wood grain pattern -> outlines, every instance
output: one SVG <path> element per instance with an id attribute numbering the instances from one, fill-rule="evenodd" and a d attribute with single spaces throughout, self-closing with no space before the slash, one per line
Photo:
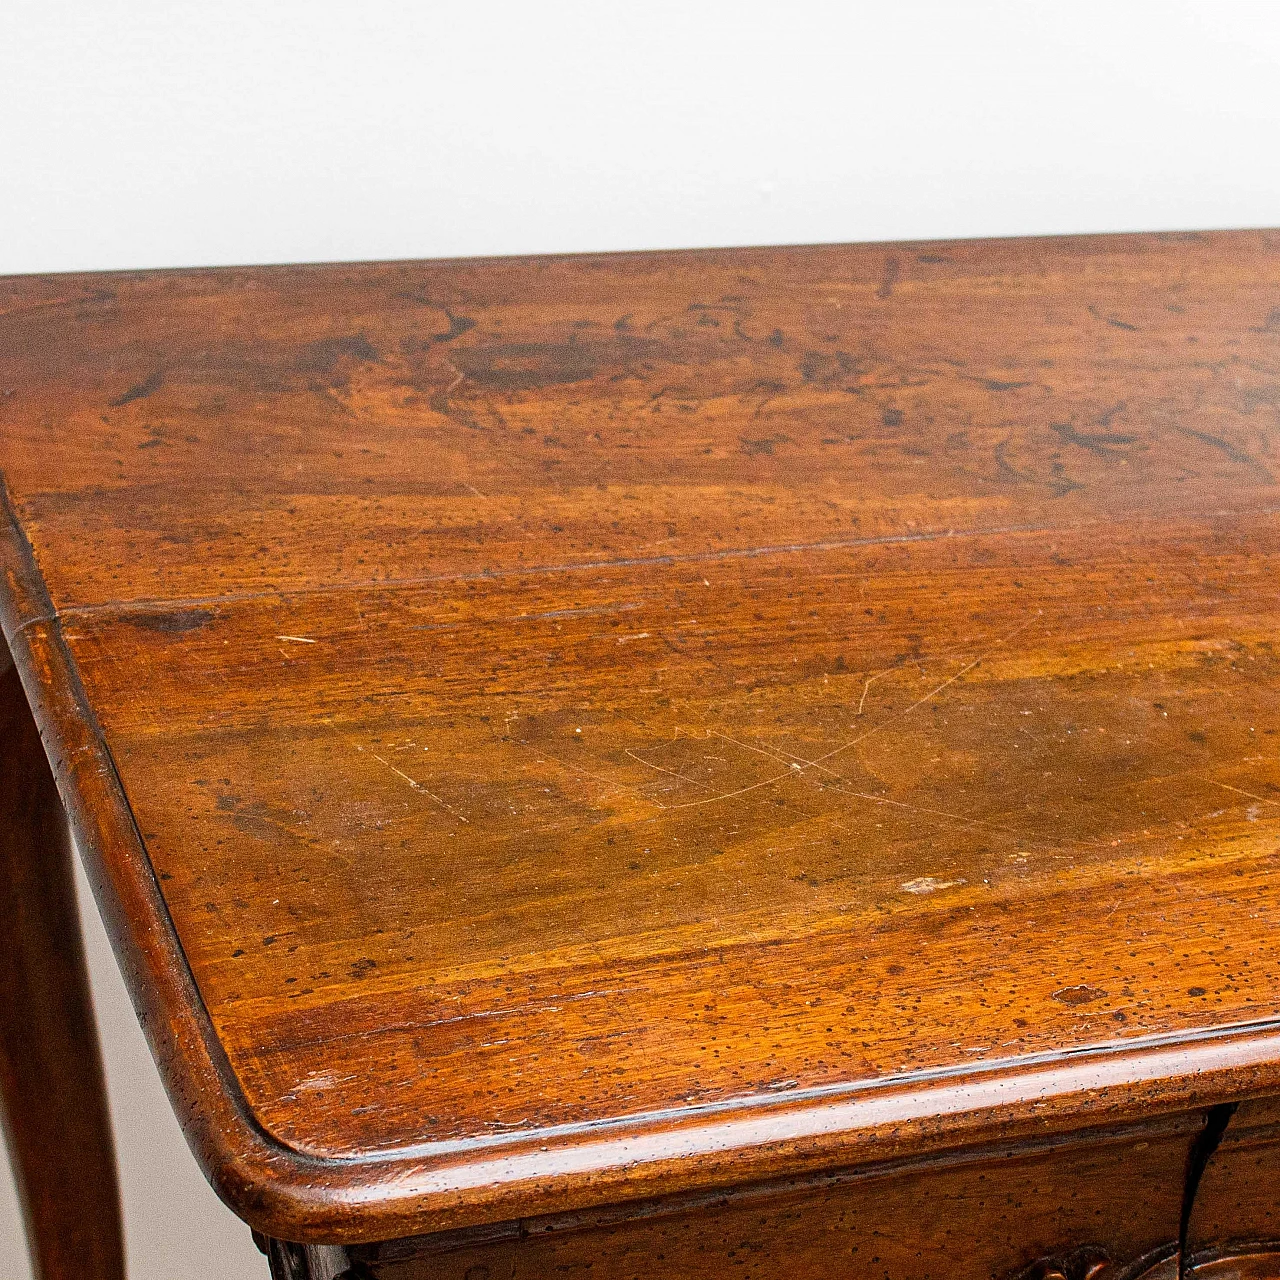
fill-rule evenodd
<path id="1" fill-rule="evenodd" d="M 6 646 L 0 642 L 0 1114 L 24 1218 L 35 1280 L 124 1280 L 124 1253 L 113 1143 L 79 926 L 66 822 L 43 749 Z"/>
<path id="2" fill-rule="evenodd" d="M 371 1240 L 1130 1120 L 1280 1088 L 1280 990 L 1270 949 L 1280 796 L 1276 573 L 1280 556 L 1280 238 L 1252 232 L 41 278 L 0 282 L 0 456 L 11 507 L 3 620 L 37 715 L 78 764 L 59 779 L 180 1111 L 221 1193 L 258 1228 L 295 1241 Z"/>

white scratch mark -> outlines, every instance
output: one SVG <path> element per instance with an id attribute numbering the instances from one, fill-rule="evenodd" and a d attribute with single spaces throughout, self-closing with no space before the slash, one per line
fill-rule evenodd
<path id="1" fill-rule="evenodd" d="M 274 637 L 280 641 L 299 643 L 312 644 L 317 643 L 316 639 L 291 635 L 278 635 Z"/>
<path id="2" fill-rule="evenodd" d="M 357 1078 L 354 1074 L 339 1075 L 335 1072 L 323 1072 L 310 1074 L 309 1078 L 294 1086 L 297 1092 L 330 1088 L 353 1080 Z"/>
<path id="3" fill-rule="evenodd" d="M 719 794 L 696 801 L 691 801 L 676 805 L 659 807 L 668 810 L 673 810 L 704 805 L 732 798 L 778 781 L 794 774 L 790 770 L 731 792 Z"/>
<path id="4" fill-rule="evenodd" d="M 819 768 L 843 782 L 849 781 L 821 764 L 858 744 L 892 724 L 901 721 L 979 665 L 994 652 L 1032 625 L 1042 611 L 1038 612 L 1001 638 L 899 714 L 874 726 L 851 740 L 811 760 L 793 757 L 786 771 L 733 791 L 678 805 L 661 807 L 672 810 L 704 805 L 735 797 L 804 772 L 805 768 Z M 915 807 L 905 803 L 853 792 L 845 792 L 862 798 L 910 809 Z M 782 757 L 759 748 L 753 748 L 718 733 L 716 735 L 747 749 L 771 756 L 781 761 Z M 941 815 L 967 822 L 975 821 L 958 815 Z"/>
<path id="5" fill-rule="evenodd" d="M 611 789 L 599 797 L 601 801 L 622 790 L 628 790 L 617 786 L 614 780 L 592 772 L 578 765 L 560 759 L 542 750 L 537 763 L 549 761 L 567 770 L 594 780 L 603 784 Z"/>
<path id="6" fill-rule="evenodd" d="M 1258 802 L 1280 807 L 1280 801 L 1262 796 L 1256 794 L 1213 779 L 1204 779 L 1213 785 L 1245 796 Z"/>
<path id="7" fill-rule="evenodd" d="M 902 883 L 900 889 L 913 894 L 925 894 L 963 885 L 967 882 L 962 877 L 954 880 L 941 880 L 932 876 L 924 876 Z"/>
<path id="8" fill-rule="evenodd" d="M 427 788 L 396 767 L 376 753 L 369 753 L 377 760 L 406 782 L 413 789 L 426 795 L 444 809 L 463 823 L 469 823 L 469 819 L 453 808 Z"/>
<path id="9" fill-rule="evenodd" d="M 920 814 L 957 821 L 964 827 L 978 826 L 1002 833 L 1021 836 L 1020 832 L 965 815 L 915 805 L 888 797 L 847 789 L 853 786 L 850 780 L 824 765 L 799 757 L 794 757 L 769 749 L 757 747 L 731 738 L 716 731 L 711 731 L 716 735 L 744 749 L 754 751 L 781 762 L 790 761 L 790 769 L 801 771 L 808 767 L 815 768 L 839 782 L 845 783 L 847 787 L 827 787 L 833 792 L 878 804 L 896 807 Z"/>
<path id="10" fill-rule="evenodd" d="M 857 718 L 862 715 L 869 689 L 872 683 L 883 676 L 892 672 L 898 669 L 897 667 L 891 667 L 875 673 L 866 679 L 856 714 Z"/>
<path id="11" fill-rule="evenodd" d="M 874 726 L 866 732 L 817 758 L 815 764 L 833 757 L 865 740 L 890 724 L 901 721 L 979 665 L 1000 647 L 1006 644 L 1030 626 L 1036 619 L 1032 617 L 996 642 L 989 648 L 967 663 L 951 676 L 908 707 L 898 716 Z"/>
<path id="12" fill-rule="evenodd" d="M 667 774 L 695 786 L 708 790 L 714 789 L 706 784 L 690 778 L 676 771 L 643 759 L 630 749 L 626 749 L 625 754 L 642 765 Z M 672 808 L 677 808 L 685 806 L 668 806 Z M 660 806 L 667 809 L 667 806 Z M 696 803 L 706 803 L 706 801 Z"/>

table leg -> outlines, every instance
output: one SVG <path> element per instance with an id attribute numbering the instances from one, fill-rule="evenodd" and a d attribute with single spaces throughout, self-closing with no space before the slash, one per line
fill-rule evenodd
<path id="1" fill-rule="evenodd" d="M 0 638 L 0 1103 L 0 1110 L 26 1223 L 36 1280 L 123 1280 L 123 1242 L 113 1145 L 75 898 L 70 841 L 62 808 L 36 726 L 4 642 Z"/>

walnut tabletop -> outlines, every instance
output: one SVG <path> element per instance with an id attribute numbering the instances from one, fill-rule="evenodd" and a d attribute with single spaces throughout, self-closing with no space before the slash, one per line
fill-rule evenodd
<path id="1" fill-rule="evenodd" d="M 1280 1094 L 1280 651 L 1280 233 L 1239 232 L 53 276 L 0 280 L 0 611 L 9 648 L 146 1031 L 188 1137 L 221 1196 L 265 1237 L 315 1246 L 274 1257 L 278 1275 L 325 1275 L 324 1252 L 415 1236 L 661 1203 L 959 1159 L 962 1152 L 1158 1122 L 1172 1154 L 1167 1239 L 1187 1241 L 1182 1167 L 1207 1158 L 1240 1101 Z M 421 1275 L 368 1251 L 357 1275 Z"/>

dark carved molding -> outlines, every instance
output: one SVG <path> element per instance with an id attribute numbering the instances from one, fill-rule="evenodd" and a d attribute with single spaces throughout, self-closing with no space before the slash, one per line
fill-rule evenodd
<path id="1" fill-rule="evenodd" d="M 1042 1257 L 1011 1276 L 1008 1280 L 1177 1280 L 1177 1242 L 1170 1243 L 1133 1261 L 1118 1263 L 1104 1245 L 1086 1244 L 1069 1251 Z"/>
<path id="2" fill-rule="evenodd" d="M 1104 1247 L 1093 1245 L 1083 1245 L 1067 1253 L 1045 1256 L 1016 1273 L 1010 1280 L 1111 1280 L 1116 1271 L 1115 1265 L 1108 1251 Z"/>
<path id="3" fill-rule="evenodd" d="M 1179 1280 L 1183 1277 L 1199 1277 L 1203 1280 L 1280 1280 L 1280 1243 L 1271 1241 L 1234 1241 L 1226 1244 L 1198 1249 L 1180 1268 L 1177 1244 L 1173 1243 L 1131 1262 L 1121 1264 L 1116 1262 L 1105 1247 L 1091 1244 L 1041 1258 L 1009 1276 L 1006 1280 Z"/>

